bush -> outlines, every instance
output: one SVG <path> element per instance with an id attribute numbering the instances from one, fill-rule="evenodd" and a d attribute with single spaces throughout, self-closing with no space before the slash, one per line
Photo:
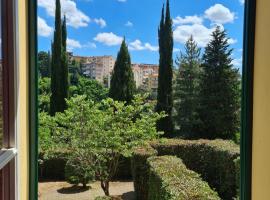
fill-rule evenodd
<path id="1" fill-rule="evenodd" d="M 194 199 L 203 200 L 216 200 L 220 199 L 217 193 L 212 190 L 206 182 L 204 182 L 198 174 L 190 170 L 189 171 L 179 158 L 171 156 L 163 156 L 161 157 L 152 157 L 148 159 L 147 163 L 150 169 L 149 178 L 149 191 L 148 200 L 196 200 Z"/>
<path id="2" fill-rule="evenodd" d="M 159 156 L 166 155 L 174 155 L 182 159 L 187 168 L 192 170 L 200 174 L 204 180 L 208 182 L 211 187 L 216 189 L 222 199 L 226 200 L 230 200 L 236 196 L 237 191 L 237 187 L 235 179 L 237 171 L 235 167 L 234 160 L 240 155 L 239 151 L 239 147 L 232 141 L 217 140 L 208 141 L 210 140 L 181 140 L 173 139 L 163 140 L 165 139 L 151 143 L 153 144 L 151 146 L 157 150 Z"/>
<path id="3" fill-rule="evenodd" d="M 234 160 L 236 172 L 236 183 L 238 190 L 237 189 L 237 194 L 236 199 L 239 199 L 240 195 L 240 168 L 241 170 L 240 163 L 240 157 L 239 157 Z"/>
<path id="4" fill-rule="evenodd" d="M 148 176 L 149 170 L 149 169 L 146 163 L 149 157 L 157 155 L 157 151 L 152 148 L 151 146 L 146 146 L 148 147 L 139 148 L 135 150 L 132 159 L 132 171 L 134 183 L 134 187 L 136 194 L 136 199 L 139 200 L 147 200 L 148 198 L 148 180 L 149 174 Z"/>

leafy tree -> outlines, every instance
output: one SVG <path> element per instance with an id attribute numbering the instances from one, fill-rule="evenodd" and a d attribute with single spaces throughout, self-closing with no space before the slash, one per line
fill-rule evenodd
<path id="1" fill-rule="evenodd" d="M 68 96 L 68 71 L 67 67 L 66 44 L 66 38 L 65 17 L 63 22 L 62 24 L 61 17 L 61 9 L 60 0 L 56 0 L 55 19 L 55 26 L 54 37 L 52 47 L 52 52 L 51 87 L 51 93 L 52 91 L 50 102 L 50 114 L 54 116 L 56 112 L 63 112 L 66 108 L 66 104 L 65 100 Z"/>
<path id="2" fill-rule="evenodd" d="M 51 89 L 50 86 L 51 83 L 50 78 L 41 78 L 40 77 L 38 86 L 39 94 L 39 111 L 42 112 L 49 112 L 50 104 Z"/>
<path id="3" fill-rule="evenodd" d="M 120 156 L 130 157 L 132 153 L 133 148 L 143 144 L 147 141 L 158 137 L 159 133 L 156 132 L 156 121 L 165 115 L 162 113 L 160 114 L 153 112 L 153 105 L 146 103 L 143 98 L 136 96 L 134 101 L 127 105 L 123 102 L 118 102 L 111 99 L 107 99 L 97 103 L 87 100 L 86 96 L 77 96 L 67 101 L 68 109 L 63 113 L 57 113 L 55 117 L 58 124 L 57 132 L 56 136 L 60 139 L 58 145 L 70 152 L 68 160 L 74 170 L 69 170 L 69 176 L 78 183 L 86 184 L 91 178 L 97 177 L 101 182 L 101 186 L 104 191 L 105 195 L 109 196 L 109 184 L 113 177 L 119 164 L 119 160 Z M 96 173 L 93 177 L 93 171 Z"/>
<path id="4" fill-rule="evenodd" d="M 71 65 L 69 67 L 70 80 L 70 84 L 74 86 L 78 85 L 80 76 L 81 76 L 80 73 L 80 67 L 79 62 L 78 64 L 75 60 L 74 62 L 72 61 Z"/>
<path id="5" fill-rule="evenodd" d="M 175 106 L 177 114 L 176 117 L 176 123 L 180 128 L 180 133 L 182 136 L 195 137 L 196 129 L 198 125 L 199 120 L 198 111 L 197 107 L 199 102 L 198 99 L 199 86 L 200 64 L 201 60 L 200 59 L 200 49 L 197 45 L 192 36 L 188 40 L 185 45 L 185 52 L 180 54 L 180 57 L 177 57 L 176 63 L 179 67 L 179 71 L 176 80 L 175 93 L 174 97 L 175 101 Z"/>
<path id="6" fill-rule="evenodd" d="M 135 84 L 133 72 L 131 66 L 131 60 L 130 55 L 128 51 L 128 48 L 124 39 L 121 45 L 121 47 L 117 57 L 112 76 L 111 82 L 111 86 L 109 92 L 109 97 L 113 98 L 114 100 L 125 101 L 128 103 L 132 103 L 131 102 L 135 93 L 136 88 L 136 84 Z"/>
<path id="7" fill-rule="evenodd" d="M 41 77 L 49 77 L 50 75 L 50 52 L 48 52 L 40 51 L 38 54 L 38 61 L 39 73 Z"/>
<path id="8" fill-rule="evenodd" d="M 85 95 L 87 99 L 96 102 L 98 102 L 108 97 L 108 89 L 106 88 L 97 81 L 95 80 L 83 77 L 80 77 L 77 85 L 73 87 L 69 88 L 71 89 L 70 92 L 72 96 L 79 95 Z"/>
<path id="9" fill-rule="evenodd" d="M 164 17 L 164 8 L 163 6 L 161 20 L 158 32 L 159 38 L 159 52 L 160 56 L 159 63 L 158 91 L 157 98 L 157 104 L 156 108 L 157 112 L 165 111 L 167 116 L 159 121 L 157 125 L 158 130 L 163 131 L 167 136 L 173 132 L 172 110 L 173 106 L 172 88 L 173 68 L 173 41 L 172 20 L 170 14 L 169 0 L 167 0 L 166 13 L 165 20 Z"/>
<path id="10" fill-rule="evenodd" d="M 199 95 L 200 99 L 200 106 L 199 111 L 201 122 L 201 137 L 210 139 L 217 138 L 229 139 L 233 138 L 235 133 L 239 131 L 239 112 L 240 108 L 239 95 L 239 74 L 238 69 L 233 68 L 231 55 L 233 50 L 229 48 L 227 35 L 225 30 L 223 30 L 218 26 L 212 34 L 212 38 L 208 45 L 206 46 L 203 58 L 202 68 L 203 70 L 200 82 L 200 91 Z"/>

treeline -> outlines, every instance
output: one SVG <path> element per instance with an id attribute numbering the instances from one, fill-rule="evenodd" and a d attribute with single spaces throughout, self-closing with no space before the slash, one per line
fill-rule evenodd
<path id="1" fill-rule="evenodd" d="M 240 102 L 240 76 L 239 72 L 232 64 L 232 50 L 228 42 L 228 38 L 225 30 L 218 26 L 211 35 L 211 39 L 203 51 L 198 47 L 193 37 L 189 38 L 185 45 L 184 51 L 180 53 L 175 62 L 177 71 L 175 74 L 173 55 L 173 25 L 170 10 L 169 0 L 167 0 L 166 8 L 162 7 L 161 20 L 158 28 L 159 44 L 159 66 L 158 91 L 155 110 L 159 113 L 164 112 L 168 115 L 157 122 L 157 129 L 164 132 L 166 137 L 177 136 L 187 138 L 207 138 L 212 139 L 217 138 L 232 139 L 239 130 Z M 119 101 L 124 101 L 128 104 L 131 103 L 137 91 L 135 85 L 134 77 L 131 66 L 131 57 L 126 43 L 124 38 L 117 57 L 113 72 L 109 90 L 107 93 L 101 85 L 96 82 L 90 81 L 82 77 L 82 65 L 78 63 L 68 63 L 66 41 L 67 37 L 66 20 L 61 18 L 61 10 L 60 1 L 56 0 L 55 28 L 54 37 L 52 44 L 52 54 L 44 52 L 39 52 L 39 67 L 41 77 L 50 77 L 50 84 L 48 80 L 42 82 L 50 85 L 50 90 L 46 89 L 46 98 L 44 97 L 45 104 L 49 102 L 50 105 L 43 105 L 52 116 L 57 112 L 63 112 L 66 108 L 66 99 L 75 94 L 83 94 L 84 91 L 90 98 L 97 99 L 101 96 L 107 97 L 108 96 Z M 88 93 L 94 92 L 97 96 Z M 90 88 L 88 92 L 85 88 Z"/>

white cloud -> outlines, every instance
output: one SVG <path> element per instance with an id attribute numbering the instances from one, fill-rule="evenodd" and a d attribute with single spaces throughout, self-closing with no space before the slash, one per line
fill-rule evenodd
<path id="1" fill-rule="evenodd" d="M 82 46 L 79 41 L 73 39 L 67 38 L 67 49 L 70 51 L 77 48 L 82 48 Z"/>
<path id="2" fill-rule="evenodd" d="M 194 39 L 198 44 L 198 46 L 203 47 L 205 47 L 208 42 L 210 41 L 212 32 L 215 30 L 215 27 L 207 28 L 206 26 L 199 24 L 193 24 L 191 25 L 183 25 L 177 26 L 174 32 L 174 38 L 175 42 L 183 44 L 185 44 L 189 37 L 192 35 Z"/>
<path id="3" fill-rule="evenodd" d="M 205 17 L 214 23 L 221 24 L 230 23 L 234 21 L 235 17 L 235 13 L 232 12 L 226 7 L 221 4 L 215 4 L 215 5 L 211 7 L 205 11 Z"/>
<path id="4" fill-rule="evenodd" d="M 109 32 L 111 33 L 101 33 L 97 34 L 97 36 L 93 39 L 96 41 L 104 44 L 108 46 L 113 46 L 121 44 L 123 40 L 123 38 L 114 34 L 115 33 Z"/>
<path id="5" fill-rule="evenodd" d="M 233 66 L 237 67 L 241 67 L 242 65 L 242 56 L 241 58 L 237 58 L 232 60 L 232 62 Z"/>
<path id="6" fill-rule="evenodd" d="M 99 19 L 95 18 L 97 19 L 92 20 L 102 28 L 106 27 L 107 25 L 106 21 L 104 19 L 100 18 Z"/>
<path id="7" fill-rule="evenodd" d="M 119 2 L 126 2 L 128 0 L 116 0 Z"/>
<path id="8" fill-rule="evenodd" d="M 90 48 L 94 49 L 97 48 L 96 44 L 92 42 L 88 42 L 88 43 L 82 46 L 85 48 Z"/>
<path id="9" fill-rule="evenodd" d="M 48 25 L 44 19 L 38 16 L 38 35 L 40 36 L 47 37 L 51 36 L 53 32 L 53 28 Z"/>
<path id="10" fill-rule="evenodd" d="M 129 48 L 130 50 L 139 51 L 145 50 L 154 51 L 158 51 L 159 47 L 157 46 L 153 46 L 149 43 L 146 43 L 144 44 L 139 40 L 138 39 L 134 41 L 129 44 Z"/>
<path id="11" fill-rule="evenodd" d="M 173 18 L 173 23 L 174 25 L 187 24 L 202 24 L 203 20 L 203 18 L 196 15 L 192 16 L 186 16 L 183 18 L 179 16 L 177 16 L 174 20 Z"/>
<path id="12" fill-rule="evenodd" d="M 245 4 L 245 0 L 239 0 L 239 1 L 243 6 Z"/>
<path id="13" fill-rule="evenodd" d="M 228 44 L 233 44 L 237 43 L 237 39 L 229 38 L 228 40 Z"/>
<path id="14" fill-rule="evenodd" d="M 90 22 L 90 18 L 80 10 L 78 9 L 76 4 L 75 1 L 71 0 L 61 0 L 61 9 L 63 16 L 65 13 L 67 20 L 67 25 L 71 26 L 75 28 L 84 27 L 88 26 L 89 22 Z M 45 9 L 48 15 L 53 17 L 55 14 L 55 0 L 38 0 L 38 6 L 39 6 Z"/>
<path id="15" fill-rule="evenodd" d="M 133 27 L 133 23 L 130 21 L 129 21 L 124 25 L 128 27 Z"/>

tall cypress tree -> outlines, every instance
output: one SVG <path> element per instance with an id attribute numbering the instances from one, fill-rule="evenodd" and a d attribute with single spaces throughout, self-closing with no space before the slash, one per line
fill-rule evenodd
<path id="1" fill-rule="evenodd" d="M 61 19 L 61 9 L 60 0 L 56 0 L 55 19 L 55 28 L 53 41 L 52 46 L 52 54 L 51 75 L 51 89 L 52 93 L 50 101 L 50 114 L 53 115 L 57 112 L 62 112 L 65 110 L 66 106 L 65 98 L 67 98 L 67 93 L 66 88 L 68 87 L 66 81 L 68 77 L 65 71 L 66 66 L 62 64 L 65 63 L 63 54 L 65 53 L 65 50 L 63 46 L 65 38 L 63 39 L 62 27 L 63 25 Z"/>
<path id="2" fill-rule="evenodd" d="M 160 24 L 158 32 L 159 38 L 159 55 L 160 53 L 159 65 L 158 90 L 156 112 L 160 112 L 164 111 L 168 116 L 158 121 L 157 126 L 158 131 L 164 131 L 165 136 L 173 133 L 172 111 L 173 104 L 172 89 L 173 65 L 173 41 L 172 20 L 170 14 L 170 9 L 169 0 L 167 0 L 166 11 L 166 15 L 164 20 L 164 7 L 162 8 L 162 12 Z"/>
<path id="3" fill-rule="evenodd" d="M 202 65 L 203 70 L 200 82 L 200 106 L 199 111 L 201 122 L 201 137 L 211 139 L 218 138 L 229 139 L 233 138 L 235 133 L 239 131 L 239 112 L 240 108 L 239 95 L 239 73 L 237 69 L 233 68 L 231 55 L 233 50 L 229 48 L 227 35 L 225 30 L 221 30 L 218 26 L 212 34 L 212 38 L 208 45 L 206 46 Z"/>
<path id="4" fill-rule="evenodd" d="M 175 90 L 174 98 L 175 102 L 175 108 L 177 113 L 176 118 L 176 124 L 179 126 L 181 135 L 189 137 L 196 137 L 198 122 L 199 122 L 198 109 L 197 107 L 199 102 L 198 101 L 199 82 L 200 70 L 200 61 L 201 63 L 200 54 L 200 49 L 197 45 L 192 36 L 188 40 L 185 45 L 185 52 L 180 54 L 175 63 L 179 66 L 179 70 L 177 76 Z"/>
<path id="5" fill-rule="evenodd" d="M 111 82 L 111 86 L 109 92 L 109 97 L 113 98 L 115 100 L 121 101 L 125 101 L 128 103 L 130 103 L 134 97 L 136 86 L 133 73 L 131 66 L 131 60 L 130 55 L 128 51 L 128 48 L 124 39 L 121 45 L 121 47 L 117 57 L 112 76 Z"/>

